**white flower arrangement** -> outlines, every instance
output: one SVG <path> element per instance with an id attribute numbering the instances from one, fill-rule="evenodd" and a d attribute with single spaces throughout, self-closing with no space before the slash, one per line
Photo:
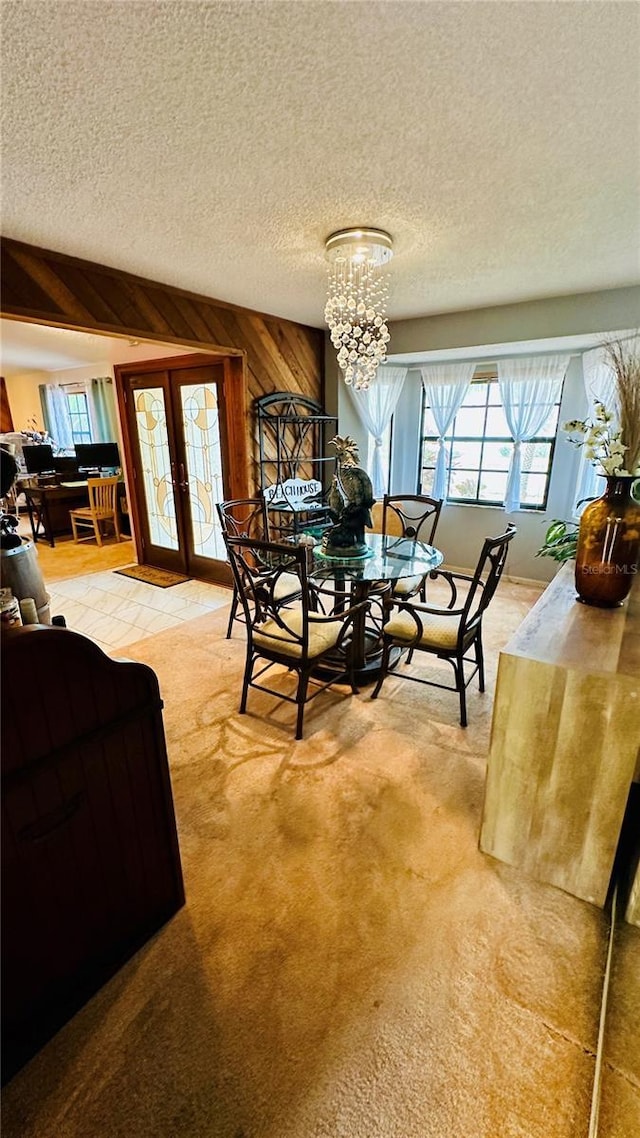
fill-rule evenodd
<path id="1" fill-rule="evenodd" d="M 627 449 L 622 440 L 622 430 L 614 425 L 612 412 L 608 411 L 603 402 L 595 401 L 595 417 L 585 420 L 571 420 L 561 425 L 562 429 L 570 435 L 569 441 L 579 448 L 585 447 L 585 458 L 595 466 L 599 466 L 605 475 L 631 476 L 640 474 L 640 468 L 628 471 L 625 467 L 625 457 Z"/>

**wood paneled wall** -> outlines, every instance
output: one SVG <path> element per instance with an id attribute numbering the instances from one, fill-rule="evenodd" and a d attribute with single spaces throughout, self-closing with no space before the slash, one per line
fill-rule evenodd
<path id="1" fill-rule="evenodd" d="M 225 303 L 142 278 L 111 268 L 5 238 L 2 243 L 2 293 L 0 305 L 4 316 L 83 331 L 100 332 L 182 345 L 225 354 L 242 354 L 244 361 L 245 397 L 250 416 L 247 424 L 248 452 L 253 458 L 250 482 L 256 485 L 258 451 L 253 403 L 256 398 L 275 391 L 295 391 L 323 402 L 323 331 Z"/>

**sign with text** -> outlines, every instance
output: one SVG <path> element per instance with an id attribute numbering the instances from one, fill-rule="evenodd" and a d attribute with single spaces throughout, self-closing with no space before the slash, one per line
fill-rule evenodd
<path id="1" fill-rule="evenodd" d="M 267 505 L 296 509 L 304 508 L 315 499 L 319 499 L 322 493 L 322 483 L 316 479 L 305 480 L 298 478 L 292 478 L 263 489 L 263 495 Z"/>

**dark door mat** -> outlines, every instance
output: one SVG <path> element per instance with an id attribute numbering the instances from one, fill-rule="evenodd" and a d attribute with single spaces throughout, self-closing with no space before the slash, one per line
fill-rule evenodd
<path id="1" fill-rule="evenodd" d="M 183 583 L 192 579 L 188 576 L 147 565 L 137 565 L 115 570 L 115 573 L 163 588 Z"/>

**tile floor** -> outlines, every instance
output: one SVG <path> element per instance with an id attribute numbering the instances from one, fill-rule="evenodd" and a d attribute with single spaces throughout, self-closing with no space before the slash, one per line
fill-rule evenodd
<path id="1" fill-rule="evenodd" d="M 50 601 L 51 616 L 64 615 L 68 627 L 89 637 L 108 653 L 229 604 L 232 590 L 193 580 L 165 589 L 118 575 L 114 570 L 135 563 L 135 549 L 130 539 L 117 544 L 110 538 L 101 548 L 93 541 L 76 544 L 66 535 L 56 539 L 55 548 L 40 540 L 37 545 L 38 558 Z M 27 516 L 21 512 L 18 532 L 25 538 L 32 538 Z"/>
<path id="2" fill-rule="evenodd" d="M 107 653 L 203 615 L 230 602 L 231 594 L 229 590 L 194 580 L 164 589 L 128 578 L 110 570 L 90 573 L 57 581 L 47 580 L 52 615 L 64 615 L 68 627 L 91 638 Z"/>

